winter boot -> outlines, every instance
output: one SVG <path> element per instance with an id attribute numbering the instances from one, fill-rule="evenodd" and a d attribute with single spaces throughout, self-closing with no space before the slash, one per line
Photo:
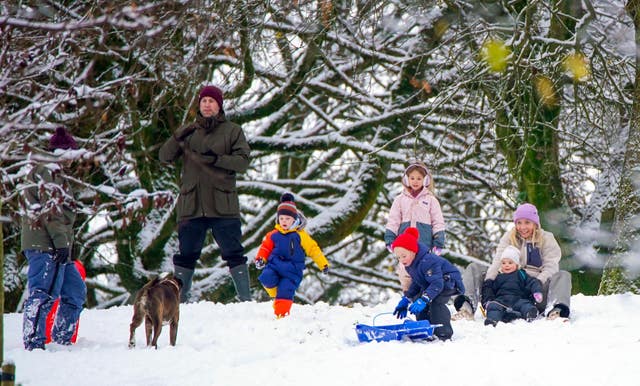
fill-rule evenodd
<path id="1" fill-rule="evenodd" d="M 547 319 L 550 320 L 554 320 L 561 316 L 561 308 L 556 306 L 547 314 Z"/>
<path id="2" fill-rule="evenodd" d="M 288 315 L 290 311 L 293 301 L 288 299 L 275 299 L 273 306 L 274 310 L 274 313 L 278 319 L 282 318 Z"/>
<path id="3" fill-rule="evenodd" d="M 241 301 L 251 301 L 251 293 L 249 283 L 249 273 L 246 264 L 242 264 L 229 269 L 230 271 L 237 295 L 238 299 Z"/>
<path id="4" fill-rule="evenodd" d="M 486 326 L 491 326 L 496 327 L 498 323 L 499 322 L 491 319 L 486 318 L 488 319 L 485 319 L 484 324 Z"/>
<path id="5" fill-rule="evenodd" d="M 525 318 L 527 322 L 531 322 L 535 320 L 537 318 L 538 314 L 537 308 L 533 307 L 527 311 L 525 315 Z"/>
<path id="6" fill-rule="evenodd" d="M 460 320 L 474 320 L 474 310 L 468 297 L 463 295 L 457 297 L 454 301 L 454 307 L 459 311 L 452 315 L 451 320 L 455 321 Z"/>
<path id="7" fill-rule="evenodd" d="M 182 286 L 180 290 L 180 303 L 187 303 L 190 298 L 190 291 L 192 283 L 193 273 L 194 275 L 194 269 L 191 269 L 176 265 L 174 265 L 174 276 L 182 281 Z"/>

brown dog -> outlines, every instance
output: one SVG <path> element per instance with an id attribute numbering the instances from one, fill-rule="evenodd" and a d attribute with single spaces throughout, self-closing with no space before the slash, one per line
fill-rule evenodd
<path id="1" fill-rule="evenodd" d="M 170 327 L 170 345 L 175 346 L 176 342 L 179 318 L 180 290 L 182 284 L 181 280 L 169 273 L 157 277 L 151 280 L 140 289 L 136 295 L 134 303 L 134 313 L 130 327 L 129 349 L 135 347 L 135 330 L 145 319 L 146 340 L 147 346 L 153 345 L 157 350 L 157 341 L 162 329 L 163 323 L 169 323 Z M 153 339 L 150 338 L 153 331 Z"/>

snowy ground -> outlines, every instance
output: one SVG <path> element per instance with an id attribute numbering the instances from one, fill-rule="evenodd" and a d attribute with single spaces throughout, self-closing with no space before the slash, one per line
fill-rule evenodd
<path id="1" fill-rule="evenodd" d="M 81 316 L 79 342 L 71 347 L 48 345 L 46 351 L 27 352 L 23 348 L 21 338 L 22 314 L 5 314 L 4 358 L 16 364 L 16 383 L 25 386 L 72 385 L 142 385 L 146 386 L 183 385 L 336 386 L 347 385 L 380 386 L 419 385 L 506 385 L 581 385 L 638 385 L 640 377 L 640 295 L 593 297 L 578 295 L 572 298 L 572 318 L 570 322 L 539 320 L 529 323 L 522 321 L 485 328 L 479 313 L 474 321 L 454 321 L 454 339 L 448 342 L 411 342 L 359 343 L 353 327 L 358 323 L 371 324 L 373 316 L 393 309 L 397 300 L 374 307 L 338 307 L 320 303 L 312 306 L 294 304 L 291 317 L 275 320 L 270 303 L 242 303 L 225 305 L 203 302 L 182 306 L 177 347 L 168 345 L 168 325 L 163 328 L 158 350 L 145 348 L 143 325 L 137 331 L 137 348 L 127 349 L 128 329 L 132 314 L 131 306 L 100 310 L 85 310 Z M 381 315 L 375 324 L 395 324 L 396 320 L 390 315 Z"/>

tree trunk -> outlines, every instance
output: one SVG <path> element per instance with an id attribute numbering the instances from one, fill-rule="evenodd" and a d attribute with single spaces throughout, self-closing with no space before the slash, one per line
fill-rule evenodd
<path id="1" fill-rule="evenodd" d="M 565 199 L 560 174 L 558 138 L 556 133 L 561 109 L 557 103 L 546 103 L 536 90 L 536 83 L 539 69 L 532 68 L 526 63 L 514 63 L 514 68 L 507 83 L 513 85 L 514 89 L 503 96 L 507 98 L 502 102 L 504 106 L 509 106 L 508 110 L 499 110 L 496 119 L 496 131 L 499 151 L 505 155 L 509 169 L 517 183 L 519 194 L 518 200 L 533 203 L 543 213 L 565 207 Z M 562 41 L 568 39 L 575 34 L 575 20 L 582 12 L 581 8 L 569 2 L 560 1 L 553 8 L 559 8 L 552 15 L 548 36 L 553 41 Z M 515 48 L 526 52 L 533 51 L 534 42 L 524 38 L 524 46 Z M 528 2 L 518 3 L 527 9 L 525 18 L 530 18 L 533 13 L 533 6 Z M 542 216 L 543 226 L 549 229 L 562 227 L 547 221 L 547 216 Z M 558 47 L 554 44 L 537 49 L 550 52 Z M 560 100 L 561 87 L 555 87 L 555 101 Z M 523 30 L 522 35 L 531 35 L 532 31 Z M 561 73 L 555 73 L 553 78 L 561 78 Z M 514 52 L 514 56 L 523 54 L 520 52 Z M 514 122 L 521 127 L 514 126 Z"/>
<path id="2" fill-rule="evenodd" d="M 640 233 L 639 217 L 640 213 L 640 106 L 640 57 L 636 55 L 636 66 L 635 80 L 633 88 L 633 105 L 629 125 L 629 135 L 627 141 L 621 180 L 617 197 L 616 208 L 613 229 L 616 239 L 616 247 L 611 256 L 606 263 L 599 291 L 602 295 L 627 292 L 640 293 L 640 278 L 637 273 L 637 268 L 633 268 L 636 272 L 631 272 L 630 267 L 637 266 L 638 252 L 638 244 Z M 640 46 L 640 0 L 630 0 L 625 7 L 634 21 L 636 46 Z"/>

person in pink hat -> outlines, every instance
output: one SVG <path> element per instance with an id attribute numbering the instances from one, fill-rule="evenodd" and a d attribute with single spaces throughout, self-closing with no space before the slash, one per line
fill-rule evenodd
<path id="1" fill-rule="evenodd" d="M 454 299 L 454 306 L 458 312 L 451 318 L 455 320 L 462 319 L 472 319 L 477 305 L 481 286 L 485 280 L 494 280 L 499 272 L 501 263 L 500 258 L 507 247 L 512 246 L 520 251 L 520 265 L 526 273 L 539 281 L 543 289 L 543 300 L 536 303 L 539 313 L 550 319 L 555 319 L 559 317 L 567 318 L 570 314 L 571 276 L 569 272 L 560 269 L 559 263 L 562 256 L 560 247 L 553 234 L 542 228 L 537 208 L 533 204 L 523 203 L 517 207 L 513 217 L 515 227 L 503 235 L 499 242 L 492 262 L 488 269 L 476 263 L 469 264 L 464 270 L 463 277 L 467 293 Z"/>

